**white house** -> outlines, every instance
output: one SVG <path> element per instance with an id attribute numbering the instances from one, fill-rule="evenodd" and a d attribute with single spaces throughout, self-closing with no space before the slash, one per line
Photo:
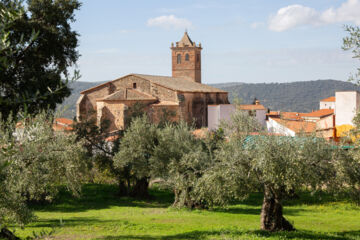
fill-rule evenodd
<path id="1" fill-rule="evenodd" d="M 335 105 L 336 99 L 334 96 L 320 100 L 319 109 L 335 109 Z"/>
<path id="2" fill-rule="evenodd" d="M 217 105 L 208 105 L 208 128 L 209 130 L 213 130 L 217 129 L 221 121 L 226 121 L 231 120 L 231 115 L 235 112 L 236 108 L 236 106 L 231 104 L 221 104 Z M 268 111 L 269 110 L 259 103 L 258 99 L 255 103 L 256 104 L 239 105 L 238 108 L 239 110 L 246 111 L 251 115 L 252 115 L 258 120 L 261 125 L 266 126 L 266 115 Z"/>

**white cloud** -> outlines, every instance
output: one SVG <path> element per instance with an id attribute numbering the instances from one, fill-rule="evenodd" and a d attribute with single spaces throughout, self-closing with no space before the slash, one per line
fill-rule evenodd
<path id="1" fill-rule="evenodd" d="M 153 18 L 148 19 L 147 24 L 147 26 L 154 27 L 158 27 L 169 30 L 172 29 L 187 29 L 192 28 L 192 23 L 188 20 L 184 18 L 179 18 L 174 15 L 163 15 L 165 16 L 161 16 Z"/>
<path id="2" fill-rule="evenodd" d="M 309 25 L 316 26 L 336 23 L 340 23 L 349 22 L 358 25 L 360 24 L 360 0 L 348 0 L 338 8 L 330 8 L 322 12 L 316 10 L 312 8 L 300 5 L 290 5 L 286 7 L 279 9 L 277 13 L 269 18 L 269 29 L 273 31 L 279 31 L 277 32 L 285 31 L 298 26 Z"/>

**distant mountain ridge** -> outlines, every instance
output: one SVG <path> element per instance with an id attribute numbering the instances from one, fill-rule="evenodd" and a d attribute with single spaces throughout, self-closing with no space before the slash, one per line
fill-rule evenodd
<path id="1" fill-rule="evenodd" d="M 210 85 L 229 92 L 229 100 L 240 99 L 244 104 L 252 102 L 255 97 L 266 107 L 272 110 L 304 112 L 310 112 L 319 108 L 319 100 L 335 95 L 335 91 L 344 91 L 355 90 L 360 91 L 360 87 L 350 82 L 347 82 L 328 79 L 330 80 L 319 80 L 298 82 L 280 83 L 237 83 L 233 82 L 229 83 L 209 84 Z M 97 82 L 82 82 L 78 81 L 70 84 L 70 88 L 72 89 L 72 94 L 60 105 L 58 109 L 67 109 L 61 114 L 65 117 L 72 118 L 76 115 L 76 102 L 80 95 L 80 92 L 84 90 L 106 82 L 107 81 Z"/>

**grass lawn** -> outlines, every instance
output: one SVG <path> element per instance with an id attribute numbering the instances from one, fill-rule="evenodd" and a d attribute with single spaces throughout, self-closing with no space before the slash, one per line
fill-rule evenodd
<path id="1" fill-rule="evenodd" d="M 38 219 L 23 230 L 16 228 L 16 234 L 22 237 L 33 236 L 32 232 L 56 230 L 50 239 L 102 239 L 106 240 L 125 239 L 137 240 L 144 239 L 226 239 L 325 239 L 329 240 L 346 239 L 360 239 L 360 207 L 351 204 L 344 201 L 334 201 L 329 196 L 313 197 L 306 193 L 302 194 L 299 200 L 286 201 L 284 211 L 287 219 L 291 221 L 298 230 L 294 232 L 270 233 L 259 231 L 260 223 L 260 214 L 262 198 L 262 194 L 254 194 L 247 200 L 238 204 L 232 205 L 225 209 L 219 208 L 212 210 L 177 210 L 169 207 L 172 201 L 172 194 L 154 189 L 150 192 L 155 200 L 142 201 L 125 198 L 117 198 L 116 193 L 116 187 L 108 185 L 85 185 L 83 192 L 83 197 L 79 199 L 73 198 L 67 193 L 62 193 L 59 198 L 52 204 L 41 206 L 37 205 L 33 206 Z"/>

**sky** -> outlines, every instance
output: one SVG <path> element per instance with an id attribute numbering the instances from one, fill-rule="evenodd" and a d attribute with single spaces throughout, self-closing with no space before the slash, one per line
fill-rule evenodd
<path id="1" fill-rule="evenodd" d="M 81 55 L 77 65 L 81 75 L 80 81 L 101 81 L 112 80 L 131 73 L 136 73 L 171 76 L 171 43 L 180 40 L 186 29 L 194 42 L 202 44 L 202 83 L 244 82 L 253 83 L 288 82 L 326 79 L 347 80 L 349 76 L 360 64 L 359 59 L 353 59 L 351 52 L 346 52 L 341 49 L 343 39 L 347 34 L 344 30 L 344 25 L 360 25 L 360 0 L 270 0 L 207 0 L 108 0 L 104 1 L 94 0 L 83 0 L 81 10 L 76 12 L 76 21 L 72 26 L 80 35 L 78 49 Z"/>

